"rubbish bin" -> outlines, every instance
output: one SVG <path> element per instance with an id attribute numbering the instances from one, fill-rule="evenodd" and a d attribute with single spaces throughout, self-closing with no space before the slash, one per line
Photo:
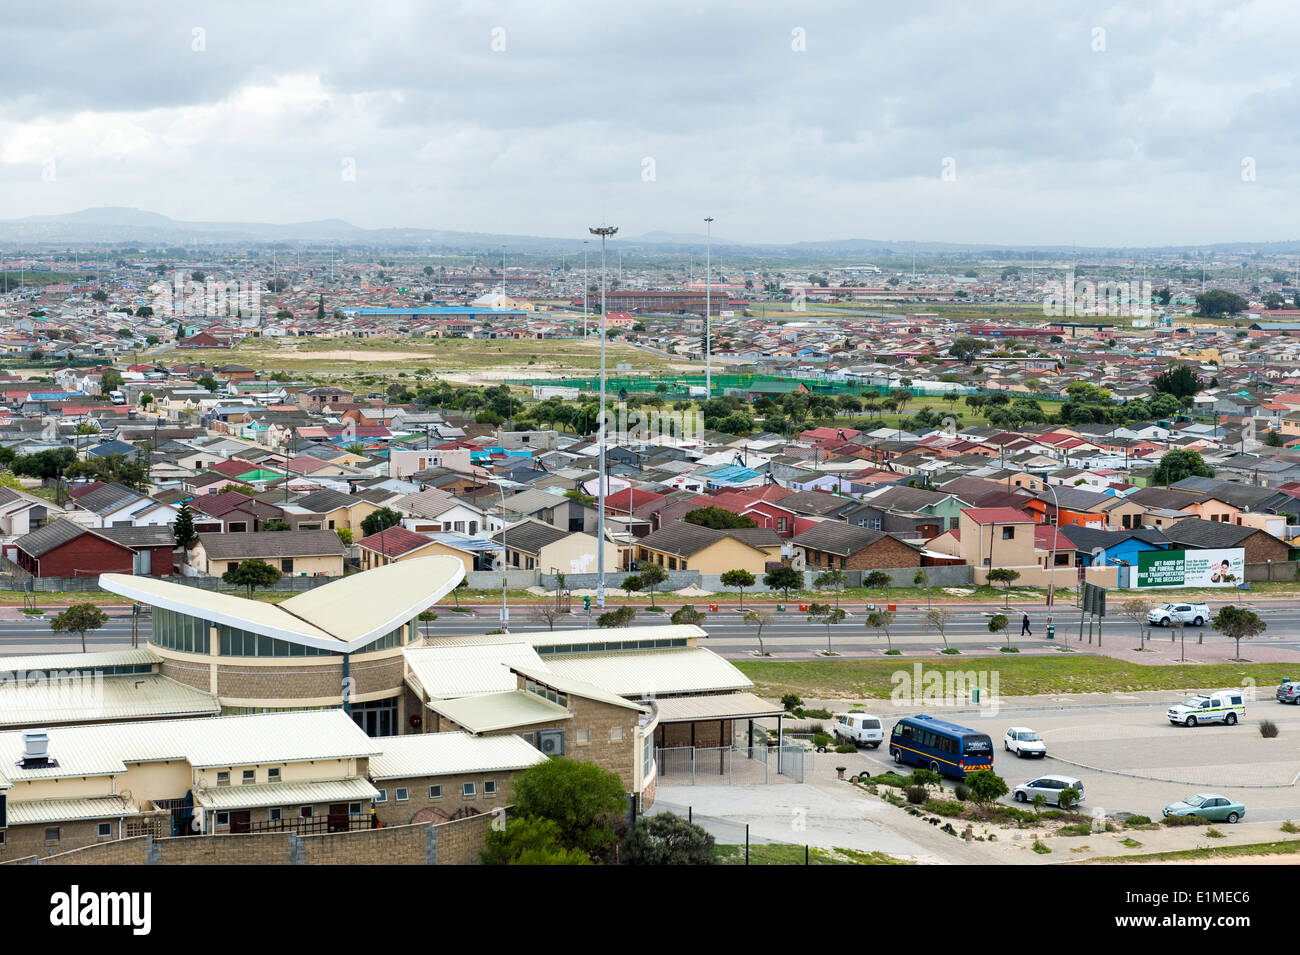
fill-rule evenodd
<path id="1" fill-rule="evenodd" d="M 981 692 L 980 688 L 971 688 L 971 703 L 976 704 L 981 703 Z"/>
<path id="2" fill-rule="evenodd" d="M 784 612 L 786 608 L 784 604 L 777 604 L 775 609 L 779 612 Z"/>
<path id="3" fill-rule="evenodd" d="M 1054 625 L 1049 625 L 1046 630 L 1046 639 L 1050 640 L 1054 640 L 1055 630 Z"/>

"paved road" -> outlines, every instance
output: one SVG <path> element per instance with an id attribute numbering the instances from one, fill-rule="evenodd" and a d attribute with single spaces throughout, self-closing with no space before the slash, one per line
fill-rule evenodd
<path id="1" fill-rule="evenodd" d="M 878 651 L 887 646 L 884 634 L 865 625 L 866 611 L 861 605 L 845 605 L 849 615 L 843 622 L 830 628 L 807 621 L 806 614 L 793 609 L 777 614 L 762 632 L 764 647 L 770 653 L 814 655 L 828 647 L 839 653 Z M 986 627 L 990 617 L 1004 609 L 991 605 L 950 608 L 954 618 L 945 630 L 949 644 L 968 653 L 994 652 L 1005 643 L 1005 636 L 991 634 Z M 747 656 L 758 644 L 755 628 L 744 622 L 739 609 L 722 605 L 717 613 L 709 613 L 704 626 L 709 634 L 706 645 L 728 657 Z M 924 617 L 925 609 L 900 606 L 888 637 L 894 646 L 911 653 L 933 653 L 945 647 L 942 637 Z M 54 637 L 48 629 L 53 610 L 43 616 L 0 622 L 0 653 L 29 652 L 32 646 L 48 644 L 51 650 L 67 649 L 69 637 Z M 1300 607 L 1261 605 L 1260 612 L 1270 628 L 1251 644 L 1300 652 Z M 440 609 L 439 619 L 426 625 L 429 635 L 473 635 L 499 628 L 499 608 L 482 608 L 469 615 Z M 1039 607 L 1030 612 L 1032 637 L 1020 637 L 1020 613 L 1013 607 L 1008 614 L 1012 644 L 1028 649 L 1053 647 L 1045 638 L 1046 616 Z M 105 628 L 87 636 L 87 645 L 102 649 L 129 644 L 130 616 L 114 616 Z M 1136 645 L 1139 630 L 1133 622 L 1113 616 L 1104 622 L 1102 646 Z M 1072 606 L 1062 604 L 1055 614 L 1057 643 L 1078 643 L 1079 616 Z M 510 630 L 516 634 L 550 629 L 532 606 L 511 608 Z M 567 620 L 557 622 L 555 629 L 596 628 L 595 617 L 578 610 Z M 1200 636 L 1209 644 L 1231 643 L 1208 627 L 1186 629 L 1188 645 Z M 668 624 L 668 615 L 644 612 L 637 614 L 636 625 Z M 1168 639 L 1170 632 L 1157 628 L 1153 632 L 1156 640 Z M 141 620 L 141 636 L 149 634 L 149 620 Z"/>

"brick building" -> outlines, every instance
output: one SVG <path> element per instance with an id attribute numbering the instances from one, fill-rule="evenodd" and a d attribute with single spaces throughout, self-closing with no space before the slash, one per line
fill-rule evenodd
<path id="1" fill-rule="evenodd" d="M 919 567 L 921 563 L 921 551 L 884 531 L 875 530 L 837 521 L 822 521 L 792 538 L 793 544 L 803 550 L 806 556 L 806 565 L 809 570 L 830 569 L 857 570 L 871 570 L 885 568 Z"/>

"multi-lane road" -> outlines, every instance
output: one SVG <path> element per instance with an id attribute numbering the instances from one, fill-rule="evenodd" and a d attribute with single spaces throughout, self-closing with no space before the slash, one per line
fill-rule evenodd
<path id="1" fill-rule="evenodd" d="M 842 623 L 829 627 L 811 622 L 791 604 L 785 613 L 775 613 L 761 633 L 765 650 L 776 655 L 812 655 L 830 648 L 838 653 L 878 652 L 888 645 L 884 632 L 866 626 L 867 612 L 861 604 L 844 605 L 848 615 Z M 1008 616 L 1011 643 L 1024 648 L 1046 647 L 1045 632 L 1047 619 L 1042 607 L 1029 608 L 1032 636 L 1020 637 L 1021 612 L 1013 606 L 1008 612 L 996 604 L 948 606 L 953 618 L 946 628 L 947 643 L 967 653 L 994 652 L 1007 641 L 1005 634 L 990 634 L 987 621 L 994 613 L 1003 612 Z M 78 637 L 55 636 L 49 630 L 53 607 L 47 615 L 0 622 L 0 655 L 79 647 Z M 758 647 L 757 631 L 734 605 L 722 605 L 717 612 L 709 613 L 703 625 L 709 635 L 706 645 L 726 656 L 745 657 Z M 899 605 L 887 640 L 906 653 L 935 653 L 945 645 L 937 630 L 925 618 L 925 606 Z M 1270 628 L 1252 644 L 1300 652 L 1300 607 L 1289 602 L 1273 604 L 1261 601 L 1256 606 Z M 430 635 L 458 636 L 485 633 L 500 626 L 497 609 L 483 607 L 470 614 L 441 609 L 437 620 L 424 625 Z M 121 610 L 113 610 L 109 625 L 87 636 L 87 648 L 104 649 L 128 646 L 131 638 L 131 617 Z M 1139 630 L 1132 621 L 1108 616 L 1102 629 L 1102 646 L 1136 645 Z M 1070 605 L 1060 605 L 1054 615 L 1057 642 L 1078 643 L 1080 614 Z M 518 633 L 549 629 L 534 607 L 511 608 L 510 631 Z M 595 616 L 579 610 L 556 622 L 555 629 L 596 627 Z M 1188 644 L 1201 636 L 1208 643 L 1221 643 L 1225 639 L 1208 627 L 1186 629 Z M 668 614 L 639 612 L 634 625 L 668 623 Z M 1156 640 L 1168 640 L 1170 632 L 1158 628 L 1153 631 Z M 141 639 L 149 633 L 148 616 L 141 619 Z M 1088 626 L 1082 629 L 1087 646 Z M 771 604 L 758 608 L 770 612 Z"/>

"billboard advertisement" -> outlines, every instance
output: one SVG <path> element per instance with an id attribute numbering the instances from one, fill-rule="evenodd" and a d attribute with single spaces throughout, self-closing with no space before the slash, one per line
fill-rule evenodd
<path id="1" fill-rule="evenodd" d="M 1188 550 L 1149 551 L 1138 553 L 1136 588 L 1195 587 L 1235 587 L 1244 580 L 1244 548 L 1223 548 Z"/>

